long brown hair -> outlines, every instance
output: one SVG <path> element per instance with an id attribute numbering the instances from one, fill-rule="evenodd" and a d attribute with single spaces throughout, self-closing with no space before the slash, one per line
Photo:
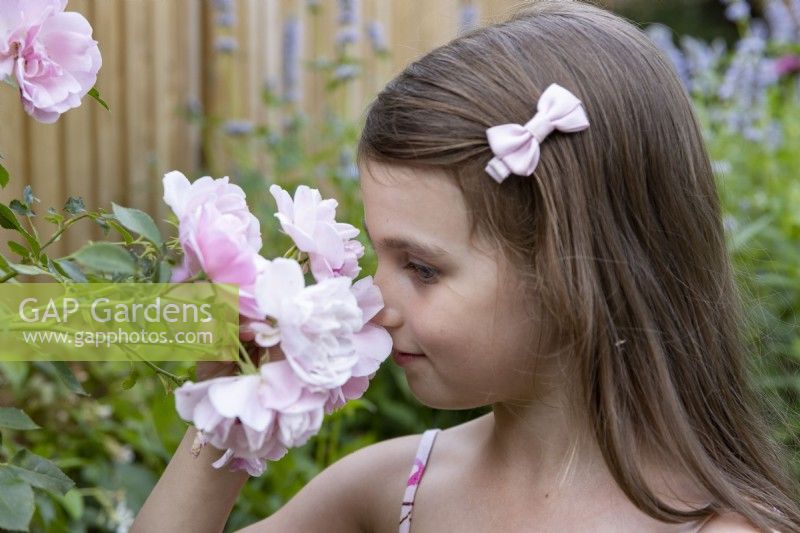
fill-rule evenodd
<path id="1" fill-rule="evenodd" d="M 551 314 L 572 349 L 581 402 L 609 468 L 622 490 L 640 510 L 664 522 L 689 522 L 716 512 L 737 511 L 759 528 L 800 532 L 797 485 L 790 475 L 786 452 L 771 438 L 764 402 L 750 387 L 744 313 L 727 252 L 714 176 L 692 105 L 670 63 L 644 33 L 624 19 L 597 7 L 573 0 L 542 0 L 528 3 L 509 20 L 464 34 L 412 63 L 379 93 L 368 109 L 358 151 L 358 160 L 447 169 L 461 188 L 471 217 L 473 233 L 491 238 L 530 281 L 531 290 Z M 581 98 L 592 126 L 580 133 L 552 134 L 542 145 L 540 163 L 532 177 L 512 176 L 499 185 L 483 171 L 492 154 L 484 130 L 507 122 L 524 123 L 533 115 L 538 97 L 551 82 L 562 85 Z M 711 497 L 711 506 L 689 511 L 676 509 L 658 498 L 645 480 L 644 453 L 668 459 Z"/>

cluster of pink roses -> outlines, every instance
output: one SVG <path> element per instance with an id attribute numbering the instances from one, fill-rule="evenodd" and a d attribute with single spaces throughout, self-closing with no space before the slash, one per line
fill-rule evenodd
<path id="1" fill-rule="evenodd" d="M 298 258 L 308 265 L 316 283 L 306 286 L 303 265 L 295 258 L 266 259 L 259 254 L 262 243 L 258 220 L 249 212 L 242 189 L 225 179 L 200 178 L 191 184 L 180 172 L 173 171 L 164 176 L 164 199 L 179 219 L 179 240 L 184 252 L 183 264 L 174 271 L 172 282 L 184 281 L 202 271 L 210 281 L 240 285 L 240 337 L 264 347 L 279 346 L 286 359 L 263 363 L 256 372 L 193 383 L 189 381 L 175 391 L 177 412 L 198 429 L 199 446 L 208 443 L 227 452 L 213 466 L 243 469 L 254 476 L 263 473 L 267 461 L 281 458 L 289 449 L 303 444 L 320 430 L 322 419 L 347 401 L 361 397 L 378 368 L 391 352 L 391 339 L 386 330 L 369 322 L 383 306 L 382 295 L 369 276 L 353 282 L 360 269 L 358 262 L 365 249 L 355 238 L 360 231 L 351 225 L 335 221 L 336 200 L 322 199 L 319 192 L 306 186 L 299 186 L 293 198 L 276 184 L 269 188 L 278 205 L 277 217 L 284 232 L 294 240 Z"/>
<path id="2" fill-rule="evenodd" d="M 0 5 L 0 81 L 16 82 L 25 111 L 39 122 L 54 123 L 62 113 L 80 105 L 82 99 L 94 86 L 102 63 L 97 41 L 92 39 L 92 29 L 88 21 L 78 12 L 64 12 L 68 0 L 1 0 Z"/>

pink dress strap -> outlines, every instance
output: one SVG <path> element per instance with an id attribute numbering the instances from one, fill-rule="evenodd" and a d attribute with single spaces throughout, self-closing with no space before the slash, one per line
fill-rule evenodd
<path id="1" fill-rule="evenodd" d="M 440 428 L 427 429 L 422 436 L 407 483 L 403 499 L 399 524 L 399 533 L 408 533 L 410 528 L 412 511 L 417 488 L 424 473 L 433 444 Z"/>

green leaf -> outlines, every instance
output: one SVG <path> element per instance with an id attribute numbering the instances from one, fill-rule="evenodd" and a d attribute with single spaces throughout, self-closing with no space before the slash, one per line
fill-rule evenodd
<path id="1" fill-rule="evenodd" d="M 87 94 L 94 99 L 107 110 L 110 111 L 108 104 L 102 99 L 96 87 L 93 87 Z"/>
<path id="2" fill-rule="evenodd" d="M 64 211 L 71 215 L 76 215 L 86 211 L 84 202 L 81 197 L 69 197 L 64 206 Z"/>
<path id="3" fill-rule="evenodd" d="M 133 275 L 135 271 L 135 261 L 126 250 L 112 243 L 91 243 L 85 246 L 76 252 L 73 257 L 78 263 L 84 266 L 98 271 L 116 273 L 128 275 Z"/>
<path id="4" fill-rule="evenodd" d="M 64 275 L 76 282 L 83 283 L 87 282 L 87 279 L 83 272 L 73 262 L 66 259 L 56 259 L 55 263 L 64 273 Z"/>
<path id="5" fill-rule="evenodd" d="M 39 517 L 46 530 L 52 530 L 52 528 L 48 528 L 56 518 L 56 510 L 50 493 L 44 493 L 40 491 L 34 491 L 35 499 L 35 505 L 34 522 Z"/>
<path id="6" fill-rule="evenodd" d="M 140 210 L 132 208 L 126 208 L 112 203 L 113 212 L 119 222 L 128 229 L 140 235 L 154 244 L 159 248 L 163 242 L 160 232 L 152 218 L 146 213 Z"/>
<path id="7" fill-rule="evenodd" d="M 34 512 L 34 494 L 30 485 L 16 476 L 9 467 L 0 464 L 0 529 L 15 531 L 28 531 L 30 522 Z"/>
<path id="8" fill-rule="evenodd" d="M 64 220 L 64 216 L 57 212 L 53 207 L 49 207 L 47 211 L 48 214 L 44 217 L 46 221 L 48 221 L 54 224 L 60 224 Z"/>
<path id="9" fill-rule="evenodd" d="M 65 282 L 68 278 L 67 274 L 51 259 L 48 257 L 46 257 L 47 268 L 49 272 L 61 282 Z"/>
<path id="10" fill-rule="evenodd" d="M 24 216 L 33 216 L 34 214 L 28 205 L 23 204 L 23 203 L 16 199 L 15 199 L 10 202 L 9 206 L 17 215 Z"/>
<path id="11" fill-rule="evenodd" d="M 84 512 L 83 496 L 78 490 L 74 489 L 69 491 L 62 497 L 55 497 L 74 521 L 80 520 Z"/>
<path id="12" fill-rule="evenodd" d="M 0 187 L 5 188 L 9 181 L 10 177 L 8 170 L 1 164 L 0 165 Z"/>
<path id="13" fill-rule="evenodd" d="M 46 275 L 51 276 L 51 273 L 37 266 L 32 265 L 28 265 L 16 263 L 10 263 L 11 268 L 12 268 L 17 272 L 21 274 L 30 275 Z"/>
<path id="14" fill-rule="evenodd" d="M 128 390 L 132 388 L 136 383 L 138 379 L 138 373 L 135 368 L 126 378 L 121 385 L 124 390 Z"/>
<path id="15" fill-rule="evenodd" d="M 9 272 L 12 270 L 9 263 L 5 257 L 1 254 L 0 255 L 0 266 L 4 271 Z"/>
<path id="16" fill-rule="evenodd" d="M 52 377 L 60 379 L 67 387 L 73 393 L 83 396 L 90 396 L 82 386 L 67 363 L 63 361 L 38 361 L 34 363 L 38 368 Z"/>
<path id="17" fill-rule="evenodd" d="M 18 430 L 26 430 L 41 429 L 38 425 L 30 419 L 26 413 L 19 409 L 10 407 L 0 407 L 0 427 Z"/>
<path id="18" fill-rule="evenodd" d="M 133 237 L 127 229 L 123 226 L 116 220 L 112 218 L 107 218 L 106 221 L 108 226 L 116 230 L 122 237 L 126 244 L 132 244 L 135 239 Z"/>
<path id="19" fill-rule="evenodd" d="M 28 257 L 30 255 L 30 251 L 22 245 L 14 241 L 9 241 L 8 246 L 10 250 L 24 258 Z"/>
<path id="20" fill-rule="evenodd" d="M 42 489 L 50 492 L 64 495 L 67 491 L 74 487 L 75 483 L 58 468 L 54 463 L 23 448 L 16 453 L 12 458 L 9 467 L 14 474 L 34 487 Z"/>
<path id="21" fill-rule="evenodd" d="M 0 226 L 7 229 L 14 229 L 18 230 L 22 229 L 21 226 L 13 213 L 6 205 L 0 204 Z"/>
<path id="22" fill-rule="evenodd" d="M 40 250 L 40 246 L 37 240 L 26 230 L 22 227 L 13 211 L 7 206 L 1 203 L 0 204 L 0 224 L 3 228 L 16 230 L 22 234 L 35 254 L 38 254 Z"/>
<path id="23" fill-rule="evenodd" d="M 11 384 L 14 389 L 19 389 L 23 384 L 29 373 L 30 364 L 28 362 L 18 361 L 0 361 L 0 371 Z"/>

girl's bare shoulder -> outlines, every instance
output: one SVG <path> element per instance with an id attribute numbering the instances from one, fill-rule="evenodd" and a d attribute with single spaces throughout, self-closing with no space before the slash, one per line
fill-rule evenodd
<path id="1" fill-rule="evenodd" d="M 302 532 L 311 531 L 383 532 L 396 531 L 405 483 L 408 475 L 403 469 L 411 467 L 421 435 L 409 435 L 386 440 L 361 448 L 342 457 L 319 473 L 279 510 L 263 520 L 242 529 L 241 533 L 258 533 L 270 531 Z"/>
<path id="2" fill-rule="evenodd" d="M 422 435 L 418 433 L 389 439 L 363 448 L 353 453 L 360 455 L 359 459 L 372 474 L 370 477 L 372 506 L 373 511 L 367 519 L 371 527 L 367 530 L 378 533 L 397 531 L 403 497 Z M 480 420 L 476 419 L 441 431 L 434 442 L 434 452 L 438 449 L 438 457 L 446 457 L 452 453 L 454 443 L 464 442 Z"/>

